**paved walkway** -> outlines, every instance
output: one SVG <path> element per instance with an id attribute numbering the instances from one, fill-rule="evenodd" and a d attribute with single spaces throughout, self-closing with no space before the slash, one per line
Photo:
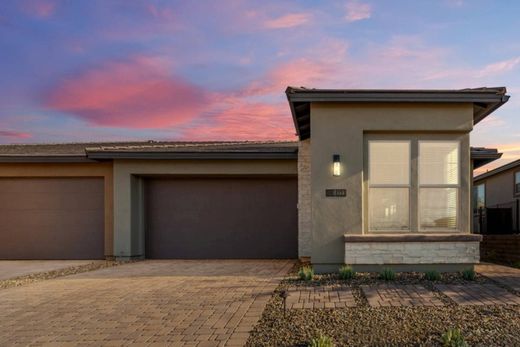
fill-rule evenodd
<path id="1" fill-rule="evenodd" d="M 441 300 L 434 292 L 427 289 L 420 285 L 382 284 L 384 285 L 362 285 L 361 288 L 367 299 L 370 306 L 374 307 L 389 306 L 441 306 L 444 304 Z"/>
<path id="2" fill-rule="evenodd" d="M 293 287 L 289 289 L 286 304 L 288 309 L 302 309 L 325 308 L 337 308 L 354 307 L 356 304 L 352 291 L 352 289 L 346 286 L 309 286 L 307 287 Z"/>
<path id="3" fill-rule="evenodd" d="M 491 279 L 520 293 L 520 269 L 499 265 L 487 263 L 483 263 L 476 266 L 476 271 L 481 274 Z"/>
<path id="4" fill-rule="evenodd" d="M 480 284 L 476 283 L 474 284 L 463 284 L 459 285 L 453 284 L 437 284 L 435 287 L 459 305 L 465 306 L 468 305 L 508 305 L 513 304 L 520 305 L 520 297 L 509 292 L 505 289 L 493 284 Z"/>
<path id="5" fill-rule="evenodd" d="M 0 342 L 1 346 L 17 343 L 23 345 L 92 345 L 129 346 L 133 345 L 182 346 L 242 346 L 247 339 L 249 332 L 259 319 L 266 304 L 281 278 L 292 266 L 292 261 L 144 261 L 36 283 L 25 286 L 0 290 Z"/>
<path id="6" fill-rule="evenodd" d="M 0 281 L 42 272 L 46 272 L 65 269 L 66 268 L 84 265 L 95 262 L 99 262 L 96 260 L 0 260 Z"/>

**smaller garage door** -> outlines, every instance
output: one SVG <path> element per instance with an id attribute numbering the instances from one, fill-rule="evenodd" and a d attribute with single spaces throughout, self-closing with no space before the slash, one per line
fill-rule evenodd
<path id="1" fill-rule="evenodd" d="M 104 187 L 102 178 L 0 178 L 0 259 L 104 259 Z"/>
<path id="2" fill-rule="evenodd" d="M 183 179 L 151 179 L 146 183 L 147 225 L 146 253 L 148 258 L 177 258 L 194 259 L 227 258 L 297 258 L 297 180 L 293 178 L 187 178 Z"/>

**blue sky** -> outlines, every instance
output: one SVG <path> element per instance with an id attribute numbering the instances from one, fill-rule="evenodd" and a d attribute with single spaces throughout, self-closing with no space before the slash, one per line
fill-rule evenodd
<path id="1" fill-rule="evenodd" d="M 489 86 L 507 86 L 511 101 L 477 126 L 472 134 L 472 144 L 499 148 L 505 155 L 498 165 L 520 157 L 520 124 L 516 119 L 520 111 L 520 22 L 517 18 L 520 8 L 519 1 L 440 0 L 436 1 L 238 1 L 115 1 L 3 0 L 0 4 L 0 143 L 120 140 L 197 140 L 294 139 L 294 130 L 283 90 L 288 85 L 329 88 L 459 88 Z"/>

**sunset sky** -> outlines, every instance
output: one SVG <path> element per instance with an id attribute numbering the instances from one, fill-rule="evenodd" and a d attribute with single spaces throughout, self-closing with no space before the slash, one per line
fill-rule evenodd
<path id="1" fill-rule="evenodd" d="M 472 134 L 472 145 L 498 147 L 505 155 L 495 166 L 520 158 L 520 1 L 441 0 L 395 1 L 275 1 L 244 1 L 234 0 L 202 1 L 20 0 L 1 0 L 0 5 L 0 143 L 21 143 L 140 140 L 294 140 L 294 129 L 284 91 L 287 85 L 327 88 L 458 88 L 489 86 L 507 86 L 511 100 L 477 127 Z"/>

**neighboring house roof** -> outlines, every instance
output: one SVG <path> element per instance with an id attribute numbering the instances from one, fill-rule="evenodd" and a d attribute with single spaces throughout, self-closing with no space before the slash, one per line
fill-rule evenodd
<path id="1" fill-rule="evenodd" d="M 484 173 L 479 175 L 474 178 L 474 181 L 477 181 L 485 179 L 496 175 L 505 171 L 519 167 L 520 167 L 520 159 L 514 161 Z"/>
<path id="2" fill-rule="evenodd" d="M 499 153 L 497 149 L 486 148 L 482 147 L 471 147 L 471 157 L 473 161 L 473 169 L 476 169 L 502 157 L 502 153 Z"/>
<path id="3" fill-rule="evenodd" d="M 505 87 L 467 89 L 453 90 L 379 90 L 375 89 L 371 90 L 355 89 L 315 89 L 288 87 L 286 93 L 290 106 L 297 133 L 301 140 L 306 139 L 310 137 L 310 103 L 315 102 L 368 102 L 372 103 L 385 102 L 412 102 L 473 103 L 474 107 L 474 124 L 476 124 L 506 102 L 509 98 Z"/>
<path id="4" fill-rule="evenodd" d="M 152 159 L 297 159 L 297 142 L 286 142 L 266 141 L 262 142 L 246 141 L 224 142 L 181 142 L 159 141 L 147 141 L 145 142 L 119 142 L 85 143 L 45 144 L 0 145 L 0 162 L 81 162 L 106 159 L 137 159 L 141 158 Z"/>

